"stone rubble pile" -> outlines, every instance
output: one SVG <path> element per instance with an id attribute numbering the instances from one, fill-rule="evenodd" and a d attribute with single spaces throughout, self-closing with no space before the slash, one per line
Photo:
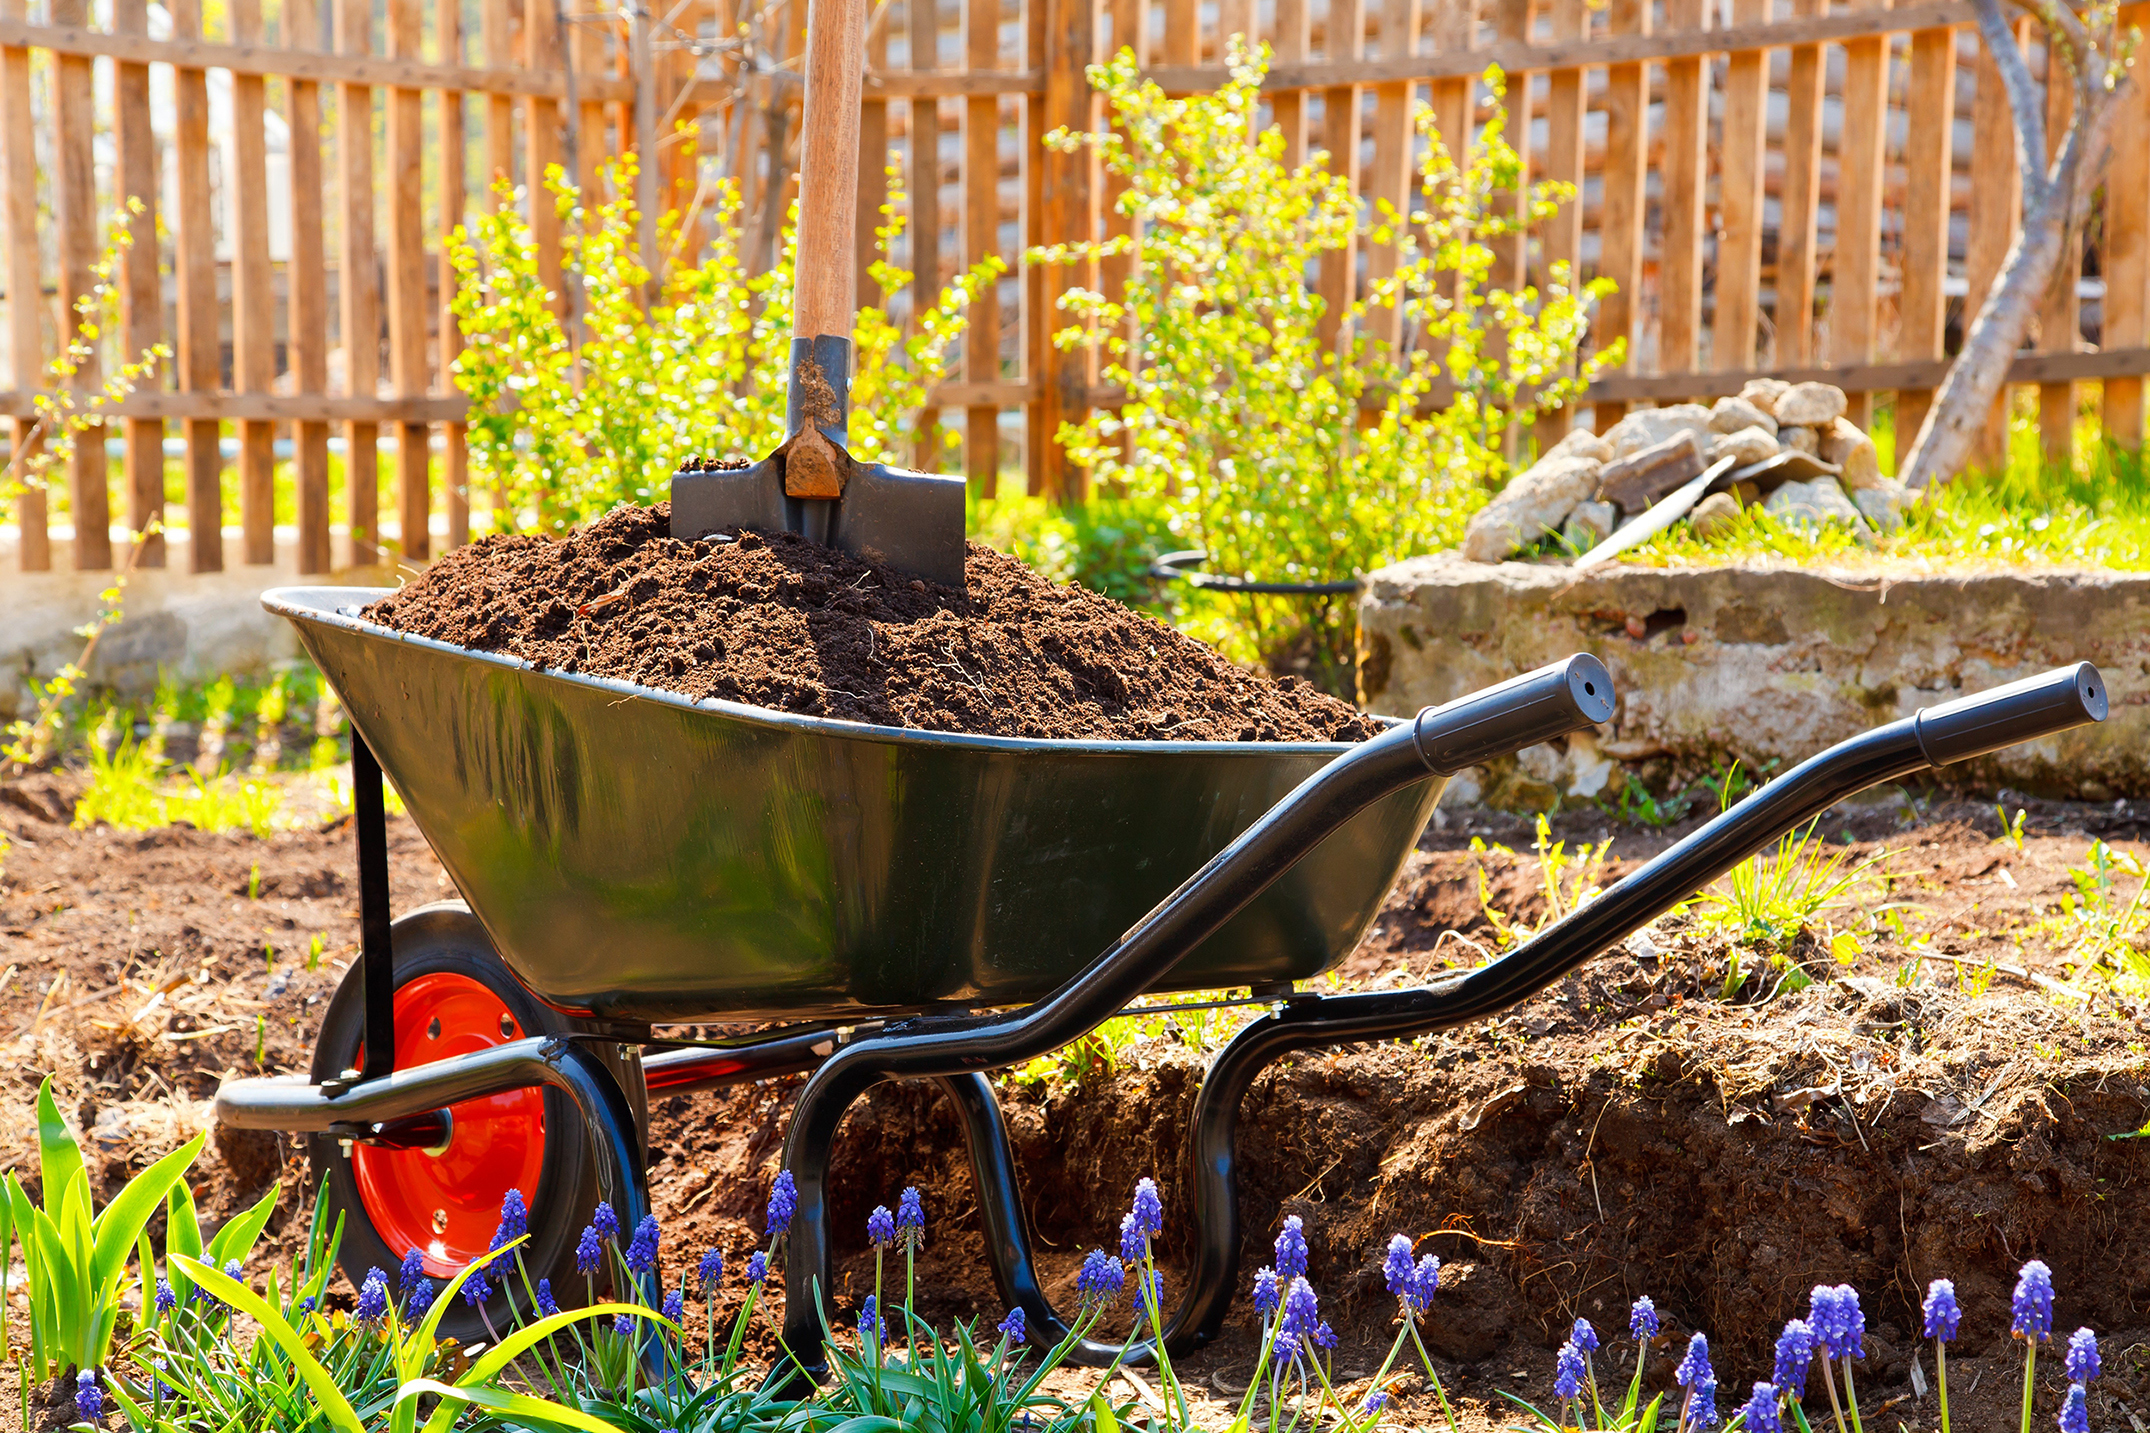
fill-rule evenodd
<path id="1" fill-rule="evenodd" d="M 1498 562 L 1556 532 L 1575 553 L 1585 551 L 1728 455 L 1738 460 L 1686 517 L 1699 537 L 1707 538 L 1730 524 L 1742 507 L 1758 505 L 1785 524 L 1844 525 L 1865 536 L 1895 528 L 1909 495 L 1904 486 L 1881 474 L 1874 441 L 1846 418 L 1847 396 L 1834 385 L 1758 379 L 1711 407 L 1685 404 L 1632 412 L 1600 437 L 1578 428 L 1559 441 L 1471 519 L 1461 553 L 1473 561 Z"/>

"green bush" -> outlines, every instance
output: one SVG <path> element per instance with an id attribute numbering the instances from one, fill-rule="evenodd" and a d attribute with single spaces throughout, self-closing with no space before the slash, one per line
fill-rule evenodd
<path id="1" fill-rule="evenodd" d="M 1421 173 L 1432 207 L 1404 218 L 1385 206 L 1363 227 L 1350 186 L 1317 155 L 1295 170 L 1284 165 L 1282 133 L 1268 129 L 1248 140 L 1267 57 L 1233 49 L 1231 82 L 1215 93 L 1173 98 L 1142 78 L 1130 52 L 1091 72 L 1109 104 L 1114 132 L 1047 137 L 1056 147 L 1092 146 L 1127 186 L 1120 203 L 1135 236 L 1034 251 L 1034 260 L 1069 264 L 1129 253 L 1133 272 L 1121 297 L 1075 288 L 1061 302 L 1077 323 L 1054 335 L 1057 345 L 1097 350 L 1105 382 L 1124 388 L 1128 400 L 1056 435 L 1100 485 L 1152 503 L 1180 544 L 1208 550 L 1210 571 L 1289 583 L 1336 580 L 1458 540 L 1464 521 L 1505 478 L 1518 428 L 1574 397 L 1600 367 L 1620 360 L 1620 346 L 1578 364 L 1591 306 L 1611 286 L 1600 280 L 1576 290 L 1560 265 L 1544 291 L 1493 285 L 1494 243 L 1549 216 L 1571 190 L 1551 183 L 1531 187 L 1518 211 L 1519 158 L 1505 140 L 1499 72 L 1486 73 L 1497 107 L 1460 167 L 1422 109 L 1416 124 L 1427 145 Z M 1191 590 L 1183 594 L 1185 625 L 1242 660 L 1305 661 L 1333 673 L 1351 670 L 1352 605 Z M 1321 342 L 1323 303 L 1307 279 L 1321 255 L 1342 249 L 1355 234 L 1399 248 L 1398 272 L 1349 310 L 1341 352 Z M 1399 355 L 1365 333 L 1372 308 L 1400 308 L 1409 341 Z"/>
<path id="2" fill-rule="evenodd" d="M 555 165 L 546 181 L 563 218 L 563 274 L 579 295 L 581 340 L 573 343 L 542 280 L 532 230 L 503 186 L 500 206 L 448 245 L 459 286 L 452 306 L 467 342 L 455 365 L 455 383 L 471 400 L 468 434 L 472 487 L 506 496 L 495 528 L 560 533 L 620 504 L 662 501 L 675 467 L 693 455 L 763 457 L 784 439 L 795 231 L 787 222 L 774 268 L 750 277 L 740 260 L 738 192 L 728 181 L 718 184 L 711 210 L 717 238 L 703 254 L 667 265 L 652 302 L 643 301 L 653 281 L 636 248 L 639 213 L 630 196 L 636 160 L 630 152 L 607 168 L 606 183 L 616 197 L 591 209 Z M 965 327 L 964 308 L 1005 266 L 990 258 L 948 288 L 906 333 L 879 307 L 862 307 L 856 326 L 849 450 L 863 462 L 902 457 L 928 393 L 944 374 L 949 347 Z M 910 274 L 883 261 L 872 272 L 883 298 L 910 283 Z M 891 173 L 890 225 L 879 231 L 884 255 L 901 231 L 900 192 Z M 666 214 L 657 225 L 659 251 L 672 254 L 682 242 L 677 214 Z"/>

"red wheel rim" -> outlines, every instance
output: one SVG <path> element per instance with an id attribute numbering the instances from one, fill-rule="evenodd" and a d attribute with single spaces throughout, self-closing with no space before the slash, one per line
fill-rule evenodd
<path id="1" fill-rule="evenodd" d="M 448 1144 L 437 1152 L 353 1145 L 352 1159 L 359 1197 L 368 1218 L 392 1254 L 400 1258 L 414 1247 L 422 1251 L 427 1274 L 449 1277 L 488 1251 L 506 1191 L 518 1188 L 533 1206 L 545 1148 L 544 1093 L 532 1087 L 451 1105 L 452 1126 Z M 410 981 L 395 992 L 397 1068 L 420 1065 L 520 1039 L 524 1030 L 499 996 L 479 981 L 453 973 L 432 973 Z"/>

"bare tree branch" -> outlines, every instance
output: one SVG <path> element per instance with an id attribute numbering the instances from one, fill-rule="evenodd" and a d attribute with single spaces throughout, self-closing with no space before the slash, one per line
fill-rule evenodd
<path id="1" fill-rule="evenodd" d="M 2044 108 L 2042 95 L 1997 0 L 1975 0 L 1981 36 L 2001 78 L 2011 112 L 2016 139 L 2017 164 L 2022 176 L 2023 203 L 2028 208 L 2045 183 L 2045 151 Z"/>

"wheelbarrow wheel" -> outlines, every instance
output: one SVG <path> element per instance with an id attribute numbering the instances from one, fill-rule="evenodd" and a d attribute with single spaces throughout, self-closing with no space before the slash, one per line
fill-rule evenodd
<path id="1" fill-rule="evenodd" d="M 309 1137 L 309 1155 L 326 1192 L 328 1228 L 340 1213 L 345 1221 L 338 1263 L 355 1288 L 374 1266 L 394 1277 L 407 1254 L 416 1247 L 437 1288 L 489 1249 L 507 1191 L 521 1190 L 530 1213 L 523 1261 L 530 1287 L 550 1277 L 564 1304 L 575 1303 L 574 1245 L 600 1198 L 596 1169 L 581 1120 L 568 1096 L 557 1090 L 532 1088 L 452 1105 L 447 1142 L 436 1149 L 404 1149 L 344 1143 L 323 1134 Z M 430 905 L 404 915 L 393 924 L 397 1066 L 402 1069 L 535 1035 L 572 1031 L 577 1022 L 538 1001 L 510 974 L 476 917 L 459 901 Z M 311 1076 L 317 1082 L 360 1066 L 364 1033 L 363 965 L 354 962 L 329 1003 L 315 1050 Z M 500 1268 L 482 1312 L 459 1293 L 440 1321 L 440 1336 L 489 1341 L 528 1306 L 522 1275 Z"/>

